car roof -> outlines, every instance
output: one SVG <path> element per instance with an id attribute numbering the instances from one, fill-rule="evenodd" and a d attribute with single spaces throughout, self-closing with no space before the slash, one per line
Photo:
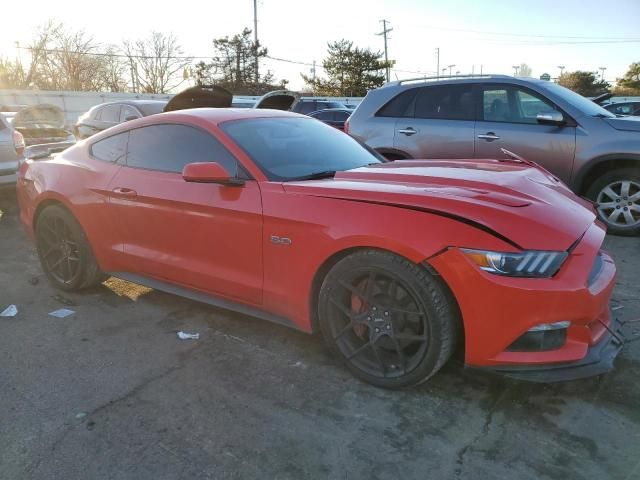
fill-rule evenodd
<path id="1" fill-rule="evenodd" d="M 467 75 L 413 78 L 389 82 L 380 87 L 381 89 L 390 88 L 409 88 L 424 85 L 453 84 L 484 83 L 499 82 L 497 83 L 532 84 L 537 84 L 544 85 L 550 82 L 530 77 L 516 77 L 508 75 L 496 74 L 485 74 L 483 75 Z"/>
<path id="2" fill-rule="evenodd" d="M 120 100 L 102 103 L 94 106 L 91 108 L 94 109 L 108 105 L 130 105 L 134 106 L 139 105 L 145 105 L 164 104 L 168 103 L 168 100 L 157 100 L 135 99 L 126 99 L 124 100 Z"/>
<path id="3" fill-rule="evenodd" d="M 282 110 L 268 109 L 226 108 L 195 108 L 193 109 L 177 110 L 148 116 L 122 123 L 98 133 L 92 137 L 96 141 L 109 136 L 142 127 L 169 123 L 194 124 L 202 126 L 209 125 L 217 126 L 222 123 L 229 121 L 264 118 L 290 118 L 311 119 L 308 116 Z"/>

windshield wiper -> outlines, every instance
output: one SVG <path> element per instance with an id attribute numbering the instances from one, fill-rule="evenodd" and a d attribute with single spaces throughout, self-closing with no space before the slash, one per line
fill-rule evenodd
<path id="1" fill-rule="evenodd" d="M 293 177 L 287 180 L 289 181 L 296 181 L 313 180 L 327 178 L 331 178 L 335 176 L 337 170 L 325 170 L 327 171 L 322 171 L 310 173 L 310 174 L 297 177 Z"/>

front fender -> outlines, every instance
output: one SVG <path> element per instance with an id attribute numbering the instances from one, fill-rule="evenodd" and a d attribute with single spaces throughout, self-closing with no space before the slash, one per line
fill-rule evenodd
<path id="1" fill-rule="evenodd" d="M 312 315 L 309 298 L 313 295 L 318 273 L 326 270 L 326 265 L 344 252 L 366 248 L 376 248 L 392 252 L 418 264 L 453 245 L 465 247 L 510 251 L 514 251 L 514 246 L 488 232 L 448 217 L 394 206 L 370 204 L 332 198 L 323 198 L 300 195 L 270 195 L 266 193 L 263 198 L 265 212 L 264 275 L 264 302 L 266 309 L 291 319 L 301 330 L 312 331 Z M 271 243 L 270 236 L 286 237 L 292 242 L 287 245 Z"/>

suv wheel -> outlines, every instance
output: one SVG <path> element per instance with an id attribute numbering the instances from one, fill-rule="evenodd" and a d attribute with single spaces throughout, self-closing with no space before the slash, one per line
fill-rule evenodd
<path id="1" fill-rule="evenodd" d="M 609 232 L 618 235 L 640 235 L 640 171 L 633 168 L 622 168 L 607 173 L 593 183 L 587 191 L 587 197 L 596 202 L 599 217 L 608 227 Z"/>

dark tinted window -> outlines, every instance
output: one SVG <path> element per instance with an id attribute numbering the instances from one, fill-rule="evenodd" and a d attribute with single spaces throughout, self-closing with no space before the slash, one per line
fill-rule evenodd
<path id="1" fill-rule="evenodd" d="M 155 125 L 131 130 L 128 148 L 127 165 L 133 167 L 180 173 L 186 164 L 198 162 L 216 162 L 221 164 L 234 176 L 237 172 L 237 162 L 228 150 L 216 139 L 206 132 L 189 126 L 164 124 L 166 125 Z"/>
<path id="2" fill-rule="evenodd" d="M 378 111 L 377 116 L 390 117 L 402 117 L 407 116 L 408 109 L 416 95 L 418 89 L 414 88 L 415 89 L 410 89 L 403 92 L 398 95 L 386 104 Z"/>
<path id="3" fill-rule="evenodd" d="M 306 114 L 310 113 L 316 110 L 317 110 L 315 101 L 302 101 L 297 104 L 295 108 L 295 111 L 299 113 Z"/>
<path id="4" fill-rule="evenodd" d="M 286 181 L 314 173 L 326 171 L 343 171 L 374 163 L 381 163 L 381 159 L 359 144 L 356 140 L 334 128 L 309 118 L 261 118 L 226 122 L 221 127 L 241 148 L 242 147 L 271 181 Z"/>
<path id="5" fill-rule="evenodd" d="M 320 119 L 318 120 L 329 121 L 334 120 L 334 112 L 328 111 L 321 111 L 314 115 L 313 114 L 314 118 Z"/>
<path id="6" fill-rule="evenodd" d="M 336 111 L 338 112 L 334 112 L 335 116 L 335 120 L 340 121 L 345 121 L 350 115 L 351 114 L 343 111 Z"/>
<path id="7" fill-rule="evenodd" d="M 119 123 L 120 113 L 120 105 L 108 105 L 102 108 L 102 111 L 100 119 L 102 121 L 115 123 Z"/>
<path id="8" fill-rule="evenodd" d="M 472 85 L 449 85 L 433 86 L 420 88 L 416 101 L 415 108 L 415 118 L 439 119 L 462 120 L 474 120 L 474 114 Z"/>
<path id="9" fill-rule="evenodd" d="M 316 107 L 317 105 L 317 109 L 342 108 L 344 108 L 344 104 L 341 103 L 336 101 L 318 101 Z"/>
<path id="10" fill-rule="evenodd" d="M 91 147 L 91 155 L 97 159 L 108 162 L 117 162 L 124 158 L 127 150 L 127 138 L 130 133 L 126 132 L 125 133 L 117 134 L 96 142 Z"/>

